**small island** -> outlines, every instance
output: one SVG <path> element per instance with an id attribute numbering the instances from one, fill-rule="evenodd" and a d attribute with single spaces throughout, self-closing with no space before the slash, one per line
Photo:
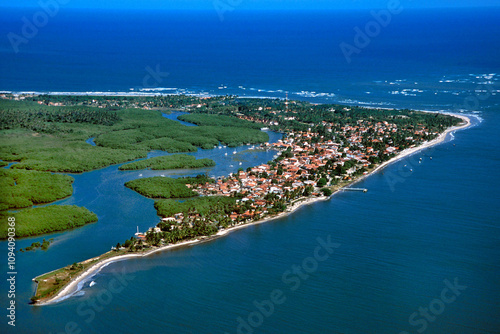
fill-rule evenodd
<path id="1" fill-rule="evenodd" d="M 211 167 L 215 166 L 215 162 L 212 160 L 207 158 L 201 159 L 196 159 L 195 157 L 184 154 L 176 154 L 176 155 L 156 157 L 135 162 L 125 164 L 119 167 L 119 170 L 136 170 L 145 169 L 160 170 L 183 169 L 193 169 L 198 168 Z"/>
<path id="2" fill-rule="evenodd" d="M 31 301 L 37 305 L 52 303 L 73 292 L 77 284 L 93 275 L 105 264 L 131 257 L 146 256 L 152 253 L 219 237 L 237 229 L 267 221 L 288 214 L 304 204 L 326 199 L 392 162 L 443 141 L 447 133 L 470 125 L 468 117 L 408 110 L 390 110 L 334 105 L 318 105 L 300 101 L 286 101 L 279 99 L 251 99 L 227 96 L 210 98 L 185 97 L 190 104 L 181 107 L 190 114 L 182 116 L 182 120 L 197 124 L 193 133 L 192 145 L 202 146 L 201 138 L 210 133 L 211 137 L 224 144 L 260 143 L 259 148 L 278 150 L 278 157 L 272 161 L 215 179 L 201 175 L 195 178 L 183 178 L 175 179 L 159 177 L 139 179 L 127 182 L 126 186 L 144 196 L 155 199 L 154 205 L 161 220 L 147 231 L 137 233 L 126 240 L 117 240 L 117 245 L 110 245 L 111 250 L 103 255 L 36 277 L 37 290 Z M 128 129 L 122 128 L 96 136 L 97 147 L 119 150 L 152 150 L 150 143 L 166 143 L 183 137 L 161 137 L 179 130 L 170 124 L 169 132 L 159 128 L 149 128 L 143 133 L 142 128 Z M 141 112 L 161 117 L 161 112 L 149 108 L 164 108 L 167 97 L 150 97 L 151 101 L 147 102 L 140 97 L 126 103 L 127 108 L 131 104 L 145 109 L 141 111 L 126 109 L 121 116 L 142 119 Z M 83 103 L 81 97 L 28 97 L 43 104 L 64 103 L 68 106 Z M 267 143 L 261 135 L 250 138 L 248 134 L 265 134 L 260 127 L 284 132 L 284 138 L 273 144 Z M 91 107 L 106 106 L 114 109 L 125 103 L 116 96 L 92 101 Z M 173 161 L 155 159 L 159 161 L 142 160 L 131 164 L 132 168 L 152 168 L 156 163 L 168 165 Z M 180 108 L 182 97 L 171 97 Z M 154 138 L 147 137 L 156 133 L 160 137 Z"/>

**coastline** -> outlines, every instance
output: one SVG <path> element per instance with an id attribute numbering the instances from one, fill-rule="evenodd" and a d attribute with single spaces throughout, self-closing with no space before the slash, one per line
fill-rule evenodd
<path id="1" fill-rule="evenodd" d="M 56 303 L 69 297 L 78 291 L 77 287 L 79 283 L 88 279 L 96 275 L 104 267 L 112 263 L 135 257 L 142 257 L 147 256 L 156 252 L 162 251 L 195 243 L 200 241 L 202 239 L 193 239 L 195 240 L 190 240 L 176 244 L 163 246 L 140 254 L 126 254 L 108 258 L 93 265 L 71 280 L 69 284 L 67 285 L 55 295 L 46 300 L 34 303 L 33 306 L 42 306 Z M 85 260 L 87 261 L 91 261 L 96 258 Z M 48 274 L 46 273 L 36 277 L 38 277 Z M 34 282 L 36 278 L 33 279 Z M 50 272 L 56 271 L 54 270 Z"/>
<path id="2" fill-rule="evenodd" d="M 404 158 L 412 155 L 420 151 L 431 147 L 441 143 L 445 140 L 448 134 L 455 131 L 464 129 L 470 126 L 471 122 L 469 117 L 463 115 L 450 113 L 445 113 L 462 119 L 466 123 L 461 125 L 455 126 L 448 128 L 436 138 L 430 141 L 422 143 L 421 145 L 411 148 L 406 149 L 402 151 L 397 155 L 389 160 L 384 162 L 378 166 L 368 174 L 361 177 L 353 181 L 348 185 L 352 185 L 360 181 L 391 164 Z M 426 111 L 422 111 L 424 112 L 435 113 L 439 112 Z"/>
<path id="3" fill-rule="evenodd" d="M 289 215 L 301 207 L 310 204 L 320 201 L 328 200 L 330 197 L 321 196 L 321 197 L 302 198 L 296 201 L 293 205 L 282 212 L 274 216 L 265 218 L 251 222 L 238 225 L 220 231 L 214 235 L 195 239 L 173 244 L 171 244 L 156 248 L 140 254 L 125 254 L 112 257 L 96 263 L 71 280 L 69 284 L 67 285 L 55 295 L 44 301 L 37 301 L 33 306 L 43 306 L 57 303 L 66 299 L 78 291 L 78 284 L 89 279 L 99 273 L 101 269 L 110 264 L 136 257 L 145 257 L 155 253 L 182 247 L 198 243 L 210 241 L 227 235 L 237 230 L 271 221 L 277 219 L 285 217 Z M 50 272 L 37 276 L 38 277 L 59 270 L 57 269 Z M 92 258 L 85 261 L 91 261 L 96 258 Z M 35 281 L 36 277 L 32 280 Z"/>
<path id="4" fill-rule="evenodd" d="M 33 306 L 42 306 L 57 303 L 70 297 L 78 291 L 78 286 L 81 282 L 89 279 L 97 274 L 104 267 L 112 263 L 135 257 L 141 257 L 148 256 L 155 253 L 177 248 L 202 242 L 210 241 L 224 236 L 234 231 L 251 226 L 260 224 L 288 216 L 303 206 L 317 202 L 331 199 L 335 194 L 373 174 L 391 164 L 415 153 L 443 142 L 449 133 L 469 127 L 471 124 L 470 118 L 459 114 L 447 113 L 463 120 L 465 124 L 460 125 L 448 128 L 436 138 L 430 141 L 422 143 L 421 145 L 401 151 L 398 155 L 378 166 L 369 173 L 354 180 L 345 186 L 338 189 L 331 195 L 327 197 L 326 196 L 302 198 L 298 199 L 289 207 L 284 211 L 274 216 L 265 218 L 251 222 L 242 224 L 221 230 L 214 235 L 164 246 L 150 250 L 140 254 L 125 254 L 112 257 L 96 263 L 71 280 L 66 286 L 55 295 L 44 301 L 37 301 Z M 38 278 L 47 273 L 37 276 Z M 85 261 L 92 261 L 94 258 Z"/>

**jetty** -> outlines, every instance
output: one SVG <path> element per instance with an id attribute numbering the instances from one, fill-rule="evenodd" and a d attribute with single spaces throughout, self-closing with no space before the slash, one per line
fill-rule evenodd
<path id="1" fill-rule="evenodd" d="M 368 189 L 364 188 L 342 188 L 342 191 L 355 191 L 364 192 L 364 193 L 368 192 Z"/>

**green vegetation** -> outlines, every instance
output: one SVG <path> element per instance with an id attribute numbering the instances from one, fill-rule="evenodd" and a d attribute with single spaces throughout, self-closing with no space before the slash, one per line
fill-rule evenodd
<path id="1" fill-rule="evenodd" d="M 151 198 L 185 198 L 197 196 L 198 194 L 187 187 L 184 183 L 179 181 L 176 179 L 162 177 L 157 177 L 138 179 L 127 182 L 125 186 L 139 193 L 144 196 Z"/>
<path id="2" fill-rule="evenodd" d="M 238 127 L 258 129 L 262 128 L 262 125 L 233 117 L 221 115 L 195 114 L 186 114 L 178 117 L 178 119 L 184 121 L 192 123 L 197 125 L 204 126 L 215 126 L 234 127 Z"/>
<path id="3" fill-rule="evenodd" d="M 154 203 L 159 215 L 166 217 L 181 213 L 186 217 L 181 222 L 163 221 L 157 225 L 161 232 L 150 231 L 146 233 L 146 240 L 149 245 L 157 246 L 163 243 L 175 243 L 180 241 L 202 236 L 209 236 L 214 234 L 222 227 L 228 227 L 232 222 L 228 216 L 236 207 L 236 198 L 221 196 L 211 196 L 207 197 L 200 197 L 180 202 L 173 200 L 161 200 Z M 144 247 L 141 241 L 130 239 L 125 242 L 124 247 L 128 247 L 129 251 L 133 251 L 142 250 Z"/>
<path id="4" fill-rule="evenodd" d="M 102 147 L 92 146 L 84 142 L 92 134 L 79 134 L 65 135 L 61 134 L 57 136 L 32 132 L 27 130 L 5 130 L 0 132 L 0 156 L 3 160 L 12 161 L 20 161 L 19 163 L 12 166 L 11 169 L 26 169 L 42 171 L 63 172 L 72 172 L 77 173 L 105 167 L 114 164 L 146 157 L 147 152 L 138 150 L 119 150 Z M 75 132 L 80 132 L 75 125 Z M 87 133 L 87 130 L 83 131 L 81 133 Z"/>
<path id="5" fill-rule="evenodd" d="M 185 223 L 180 225 L 180 229 L 173 226 L 174 228 L 170 230 L 170 225 L 166 223 L 165 227 L 168 231 L 166 230 L 159 233 L 148 232 L 146 235 L 146 241 L 150 244 L 156 246 L 160 245 L 162 243 L 176 243 L 181 241 L 186 240 L 192 239 L 198 237 L 205 237 L 210 236 L 217 233 L 218 229 L 216 225 L 212 223 L 205 222 L 201 220 L 196 220 L 190 224 Z M 143 247 L 135 245 L 134 249 L 139 250 Z M 158 225 L 162 225 L 161 223 Z"/>
<path id="6" fill-rule="evenodd" d="M 218 196 L 209 196 L 205 197 L 198 197 L 181 202 L 169 199 L 155 201 L 155 207 L 159 216 L 168 217 L 172 216 L 177 213 L 183 213 L 198 212 L 201 216 L 206 216 L 212 213 L 223 214 L 231 214 L 235 209 L 236 203 L 236 199 L 232 197 Z"/>
<path id="7" fill-rule="evenodd" d="M 0 159 L 4 161 L 19 161 L 11 168 L 58 172 L 83 172 L 145 157 L 150 150 L 164 150 L 171 153 L 196 151 L 197 147 L 212 148 L 220 142 L 232 146 L 244 143 L 260 143 L 268 140 L 267 134 L 256 129 L 251 122 L 241 121 L 237 126 L 228 126 L 226 121 L 223 126 L 210 126 L 188 127 L 163 117 L 161 111 L 134 109 L 110 110 L 92 107 L 66 107 L 48 106 L 25 100 L 21 101 L 0 100 L 0 110 L 3 121 L 0 133 Z M 91 137 L 95 137 L 96 146 L 89 145 L 84 141 Z M 81 101 L 81 97 L 74 100 Z"/>
<path id="8" fill-rule="evenodd" d="M 319 187 L 324 187 L 327 183 L 327 179 L 324 177 L 322 177 L 318 180 L 317 185 Z"/>
<path id="9" fill-rule="evenodd" d="M 171 138 L 158 138 L 156 139 L 152 139 L 142 142 L 142 144 L 147 146 L 151 150 L 159 150 L 166 151 L 170 153 L 189 152 L 197 152 L 197 147 L 190 143 L 181 141 L 175 140 Z M 212 146 L 208 147 L 212 149 Z"/>
<path id="10" fill-rule="evenodd" d="M 196 159 L 195 157 L 183 154 L 179 154 L 175 155 L 156 157 L 126 164 L 119 167 L 120 170 L 133 170 L 144 169 L 149 168 L 155 170 L 184 169 L 193 168 L 199 168 L 215 166 L 215 162 L 212 160 L 207 158 L 201 159 Z"/>
<path id="11" fill-rule="evenodd" d="M 258 143 L 268 141 L 268 135 L 254 128 L 248 128 L 224 126 L 206 126 L 192 127 L 184 126 L 177 122 L 164 118 L 161 113 L 156 111 L 132 110 L 124 110 L 120 114 L 124 120 L 123 121 L 126 125 L 115 131 L 110 131 L 102 134 L 96 137 L 95 142 L 98 146 L 108 147 L 118 149 L 136 149 L 149 150 L 162 148 L 171 153 L 183 151 L 195 151 L 196 147 L 207 148 L 212 148 L 218 145 L 219 141 L 227 145 L 234 145 L 245 142 Z M 248 121 L 243 124 L 253 124 Z M 211 115 L 207 117 L 217 117 Z M 173 147 L 166 147 L 168 145 Z"/>
<path id="12" fill-rule="evenodd" d="M 20 252 L 31 251 L 33 250 L 34 251 L 38 249 L 42 249 L 42 250 L 46 251 L 50 245 L 51 241 L 52 243 L 54 239 L 52 238 L 48 240 L 44 239 L 43 238 L 42 243 L 38 242 L 35 242 L 31 244 L 31 246 L 26 247 L 19 250 Z"/>
<path id="13" fill-rule="evenodd" d="M 15 208 L 23 208 L 38 204 L 47 203 L 58 200 L 71 195 L 73 190 L 72 185 L 74 180 L 71 176 L 54 174 L 44 172 L 21 170 L 2 169 L 0 172 L 0 210 L 5 210 Z"/>
<path id="14" fill-rule="evenodd" d="M 185 185 L 191 185 L 204 184 L 207 182 L 214 182 L 214 180 L 203 175 L 198 175 L 197 177 L 177 178 L 156 177 L 137 179 L 125 183 L 125 186 L 139 193 L 144 196 L 151 198 L 162 198 L 166 199 L 171 198 L 186 198 L 198 196 L 198 194 Z"/>
<path id="15" fill-rule="evenodd" d="M 326 195 L 327 197 L 332 195 L 332 190 L 329 188 L 325 188 L 327 187 L 323 188 L 322 187 L 321 191 L 325 197 Z"/>
<path id="16" fill-rule="evenodd" d="M 60 95 L 47 95 L 33 96 L 27 95 L 25 100 L 38 102 L 45 106 L 51 103 L 60 103 L 71 106 L 90 106 L 104 108 L 114 110 L 128 108 L 146 108 L 162 110 L 167 110 L 181 108 L 191 105 L 204 104 L 204 98 L 194 96 L 180 95 L 143 96 L 104 96 L 98 95 L 94 96 Z M 219 101 L 223 101 L 230 97 L 222 96 L 209 98 L 211 102 Z"/>
<path id="17" fill-rule="evenodd" d="M 83 172 L 146 157 L 149 150 L 164 150 L 172 153 L 183 152 L 194 152 L 199 148 L 212 148 L 221 142 L 231 146 L 247 143 L 258 143 L 267 141 L 269 137 L 250 122 L 237 120 L 233 121 L 222 115 L 212 122 L 207 121 L 211 116 L 201 115 L 206 126 L 188 127 L 163 117 L 160 109 L 183 106 L 201 102 L 199 98 L 182 96 L 164 97 L 144 97 L 26 96 L 17 101 L 9 94 L 6 99 L 0 99 L 0 153 L 1 167 L 12 161 L 18 162 L 8 170 L 2 171 L 0 183 L 0 211 L 16 208 L 25 208 L 33 205 L 51 202 L 72 195 L 72 177 L 38 172 Z M 16 214 L 22 217 L 22 222 L 17 231 L 18 237 L 63 230 L 98 220 L 90 212 L 75 211 L 87 209 L 73 207 L 71 210 L 53 207 L 22 211 Z M 214 162 L 208 159 L 197 160 L 186 156 L 152 159 L 128 165 L 122 169 L 149 168 L 158 169 L 212 167 Z M 136 184 L 129 185 L 147 196 L 158 196 L 162 198 L 197 196 L 184 183 L 177 181 L 169 185 L 161 184 L 151 190 Z M 96 147 L 84 142 L 94 136 Z M 221 102 L 225 97 L 213 99 Z"/>
<path id="18" fill-rule="evenodd" d="M 116 123 L 120 119 L 115 112 L 103 110 L 97 110 L 90 108 L 81 108 L 77 109 L 73 107 L 67 108 L 56 108 L 47 110 L 41 109 L 25 109 L 21 110 L 11 109 L 0 109 L 0 129 L 24 128 L 39 132 L 51 133 L 55 133 L 60 130 L 57 123 L 83 123 L 96 124 L 110 126 Z"/>
<path id="19" fill-rule="evenodd" d="M 51 206 L 28 209 L 13 213 L 9 213 L 9 216 L 14 216 L 16 219 L 16 237 L 24 237 L 37 235 L 69 229 L 82 226 L 88 223 L 92 223 L 98 220 L 96 215 L 87 209 L 73 205 L 67 206 L 54 205 Z M 0 223 L 0 239 L 5 239 L 7 236 L 7 219 L 3 216 Z"/>
<path id="20" fill-rule="evenodd" d="M 234 147 L 242 145 L 246 143 L 254 144 L 267 142 L 269 138 L 268 134 L 259 130 L 245 128 L 213 126 L 202 126 L 204 127 L 199 127 L 201 136 L 213 136 L 222 143 L 230 147 Z"/>

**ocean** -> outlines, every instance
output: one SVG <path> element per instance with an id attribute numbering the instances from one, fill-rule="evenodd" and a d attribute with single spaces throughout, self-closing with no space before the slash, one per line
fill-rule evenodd
<path id="1" fill-rule="evenodd" d="M 7 280 L 0 282 L 0 301 L 4 312 L 0 326 L 1 333 L 500 333 L 500 177 L 497 169 L 500 163 L 500 24 L 500 9 L 424 10 L 404 9 L 379 22 L 371 11 L 292 12 L 246 12 L 236 7 L 219 18 L 216 11 L 182 12 L 116 12 L 67 9 L 63 6 L 31 35 L 25 26 L 41 9 L 0 11 L 0 91 L 53 93 L 134 94 L 182 93 L 202 95 L 234 94 L 244 96 L 301 99 L 317 103 L 335 103 L 454 112 L 468 114 L 474 125 L 448 135 L 446 142 L 396 162 L 358 183 L 368 193 L 338 193 L 329 200 L 304 206 L 288 217 L 242 229 L 213 241 L 106 266 L 73 296 L 53 306 L 33 307 L 27 304 L 36 287 L 30 279 L 45 272 L 101 254 L 137 231 L 155 225 L 157 218 L 151 201 L 122 186 L 125 181 L 139 177 L 140 172 L 119 172 L 116 165 L 75 176 L 74 196 L 56 203 L 84 205 L 98 214 L 99 222 L 73 231 L 17 240 L 18 249 L 45 238 L 55 238 L 48 251 L 17 253 L 16 328 L 7 325 Z M 273 152 L 258 152 L 239 146 L 236 155 L 223 156 L 224 149 L 200 150 L 193 155 L 216 159 L 217 167 L 203 171 L 218 175 L 272 159 Z M 141 174 L 187 175 L 193 171 L 158 172 L 150 171 Z M 5 259 L 1 267 L 7 277 L 7 243 L 0 242 Z M 357 50 L 347 57 L 341 45 Z M 11 44 L 13 33 L 23 39 Z M 271 133 L 271 140 L 279 139 L 280 134 Z"/>

